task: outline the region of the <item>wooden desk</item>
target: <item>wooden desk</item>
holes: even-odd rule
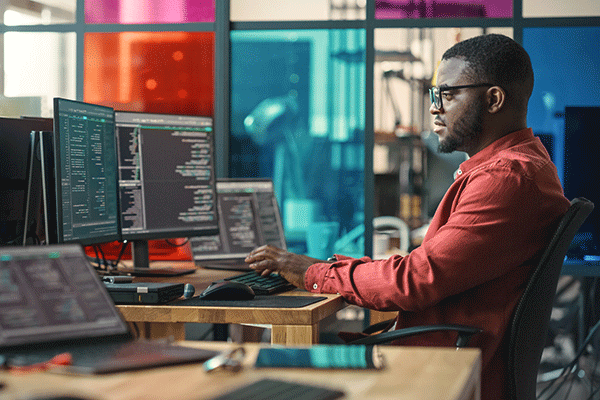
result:
[[[324,296],[328,299],[300,308],[258,308],[236,307],[213,307],[162,305],[158,306],[150,305],[121,305],[117,306],[126,321],[136,324],[140,332],[140,336],[146,338],[156,338],[172,336],[177,340],[185,340],[185,323],[244,324],[271,324],[271,343],[286,345],[308,345],[318,343],[320,321],[342,309],[346,305],[340,295],[314,294],[305,291],[295,290],[280,295],[291,295]],[[213,281],[238,274],[239,272],[199,269],[195,274],[169,278],[136,278],[135,281],[166,281],[191,283],[198,294]]]
[[[237,374],[223,371],[205,373],[200,365],[181,366],[102,376],[68,376],[45,372],[26,375],[11,375],[5,372],[0,373],[0,379],[6,386],[0,393],[3,400],[21,400],[37,394],[79,395],[85,398],[101,400],[129,400],[133,399],[190,400],[210,399],[218,395],[265,377],[325,386],[346,391],[345,399],[454,400],[480,400],[480,353],[478,349],[429,348],[413,347],[381,347],[387,366],[384,370],[378,371],[367,370],[357,371],[340,370],[332,371],[301,369],[253,369],[252,365],[259,347],[254,344],[245,344],[247,354],[243,371]],[[232,343],[184,342],[189,345],[210,348],[231,348]]]

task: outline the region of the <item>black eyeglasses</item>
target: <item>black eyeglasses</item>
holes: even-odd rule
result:
[[[488,87],[495,86],[494,84],[486,83],[482,83],[478,84],[474,84],[456,86],[434,87],[430,88],[429,91],[430,99],[432,103],[439,111],[443,106],[441,94],[447,91],[457,89],[469,88],[484,87]]]

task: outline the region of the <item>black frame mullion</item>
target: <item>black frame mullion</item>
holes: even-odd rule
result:
[[[215,64],[214,93],[214,127],[216,148],[216,152],[215,156],[217,160],[223,160],[223,162],[215,163],[216,167],[216,175],[221,178],[229,176],[229,147],[230,125],[230,78],[231,73],[230,66],[230,25],[229,21],[230,11],[230,0],[220,0],[215,2],[215,52],[214,56]]]
[[[76,5],[75,31],[76,37],[76,100],[83,101],[84,93],[84,54],[85,48],[84,44],[85,32],[85,13],[84,0],[77,0]]]
[[[365,204],[364,215],[365,233],[364,250],[366,255],[373,256],[373,223],[375,202],[374,195],[375,192],[373,166],[374,158],[374,74],[375,56],[374,41],[375,31],[375,0],[367,1],[367,5],[365,25],[366,33],[365,98],[365,104],[364,161],[364,200]]]

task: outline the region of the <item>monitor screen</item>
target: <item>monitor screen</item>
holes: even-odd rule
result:
[[[87,262],[81,247],[74,244],[55,246],[4,247],[0,249],[0,271],[3,283],[0,287],[0,349],[15,346],[31,346],[52,341],[74,340],[80,343],[88,338],[110,337],[126,335],[128,331],[127,325],[123,321],[94,270]]]
[[[214,142],[213,121],[210,117],[116,111],[115,115],[118,155],[120,198],[122,213],[122,238],[131,241],[135,267],[145,267],[144,254],[147,240],[212,235],[218,233],[214,160]],[[143,252],[136,255],[136,246]]]
[[[53,131],[52,119],[32,119],[10,118],[0,118],[0,245],[21,245],[23,240],[23,234],[26,230],[25,225],[25,209],[28,181],[28,175],[31,140],[31,133],[39,131]]]
[[[59,98],[54,98],[54,133],[53,138],[54,164],[54,179],[57,215],[55,238],[48,241],[62,243],[75,242],[84,245],[103,243],[120,239],[120,227],[114,115],[114,110],[109,107]]]
[[[265,178],[227,178],[217,180],[218,209],[220,229],[217,235],[190,238],[194,260],[201,261],[227,259],[244,259],[250,251],[263,244],[269,244],[285,249],[286,243],[278,204],[274,191],[273,180]]]
[[[576,248],[571,250],[574,257],[592,257],[600,255],[600,213],[597,208],[600,203],[600,168],[598,164],[598,153],[595,133],[597,129],[597,124],[600,119],[600,107],[565,107],[564,167],[563,176],[563,184],[566,197],[570,200],[576,197],[585,197],[596,204],[596,208],[588,217],[578,232],[573,242]]]

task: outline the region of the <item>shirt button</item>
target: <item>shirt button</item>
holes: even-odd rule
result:
[[[318,287],[317,283],[314,283],[313,285],[313,289],[316,290]]]

